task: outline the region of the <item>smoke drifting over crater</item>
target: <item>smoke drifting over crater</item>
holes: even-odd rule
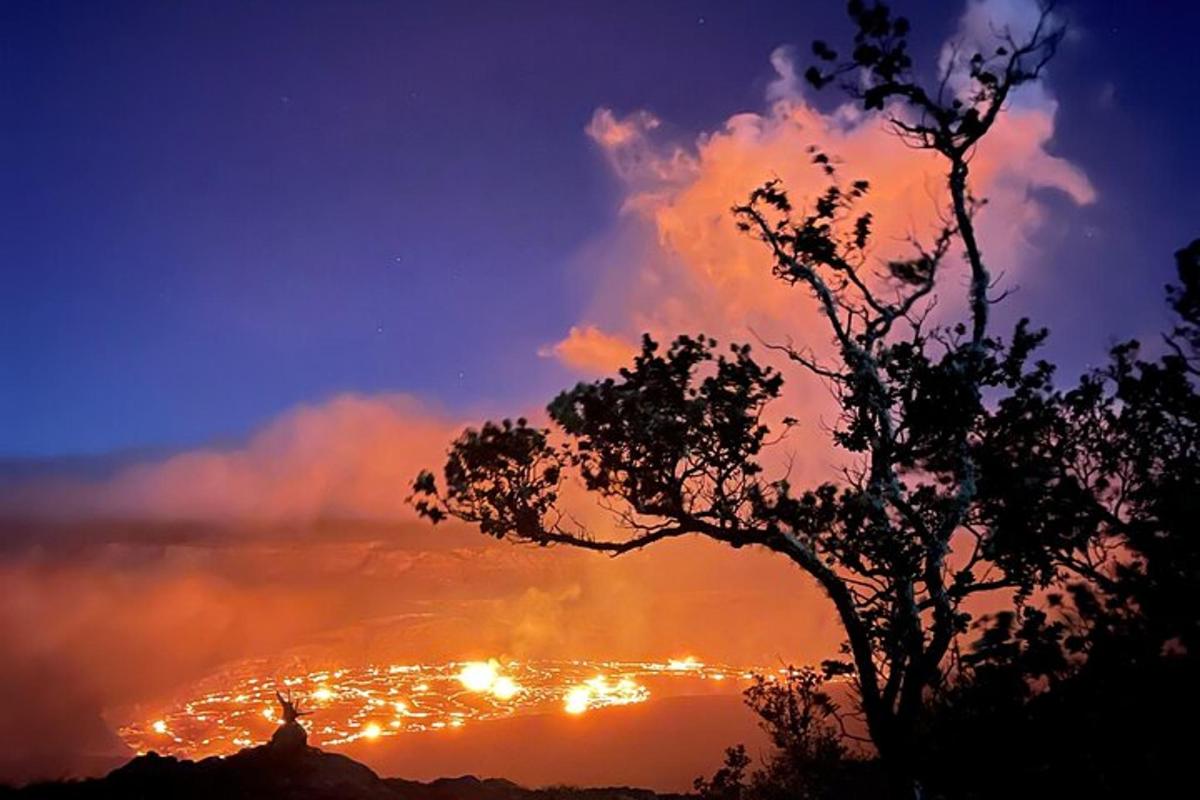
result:
[[[5,488],[5,545],[0,571],[6,591],[0,601],[0,638],[13,648],[0,669],[6,712],[0,748],[29,757],[44,744],[73,756],[60,764],[81,769],[79,755],[111,753],[114,743],[99,718],[105,709],[156,700],[232,660],[289,653],[308,664],[496,657],[655,657],[696,652],[710,658],[753,658],[764,663],[823,656],[836,640],[818,593],[797,587],[793,569],[759,553],[732,559],[711,543],[687,542],[617,560],[581,553],[510,546],[461,527],[431,528],[415,521],[403,501],[409,481],[419,468],[434,464],[458,427],[403,398],[344,397],[286,415],[239,448],[193,452],[121,469],[103,479],[22,481]]]
[[[307,663],[515,658],[661,658],[688,655],[744,665],[813,662],[831,655],[841,639],[824,597],[789,564],[749,548],[734,555],[715,543],[683,540],[617,559],[584,553],[511,546],[453,524],[435,530],[419,522],[403,501],[418,470],[436,466],[465,421],[408,395],[346,394],[288,411],[235,447],[194,449],[94,473],[9,470],[0,489],[0,750],[21,768],[0,766],[0,779],[87,769],[88,758],[120,752],[102,715],[115,707],[153,701],[235,659],[288,654]],[[801,91],[791,51],[778,49],[769,59],[774,75],[759,111],[731,114],[720,126],[683,142],[670,140],[655,112],[596,109],[585,130],[620,185],[623,214],[586,256],[597,277],[582,282],[585,312],[539,352],[583,374],[603,374],[626,362],[644,330],[662,336],[698,331],[744,341],[751,327],[768,338],[823,337],[814,314],[771,277],[759,245],[736,231],[728,208],[765,180],[780,176],[796,198],[824,188],[806,150],[814,144],[843,159],[853,176],[871,179],[880,240],[895,243],[933,223],[939,205],[928,195],[933,162],[895,157],[902,147],[887,131],[848,108],[822,112]],[[979,192],[992,200],[981,224],[985,247],[999,240],[997,271],[1019,272],[1033,251],[1028,239],[1045,221],[1037,191],[1055,189],[1075,204],[1092,203],[1097,193],[1081,169],[1049,151],[1058,103],[1044,86],[1026,88],[973,164]],[[780,459],[795,458],[802,479],[822,473],[831,463],[820,422],[827,403],[822,386],[806,386],[782,410],[806,422]],[[1034,3],[971,1],[956,36],[973,37],[993,22],[1019,24]]]

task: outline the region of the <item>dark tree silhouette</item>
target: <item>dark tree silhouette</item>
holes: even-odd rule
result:
[[[832,438],[857,464],[837,479],[803,490],[765,472],[762,452],[778,439],[763,421],[765,407],[782,392],[783,377],[740,344],[721,354],[708,336],[681,336],[664,349],[645,336],[641,352],[616,378],[581,384],[557,397],[548,408],[559,438],[520,419],[466,430],[452,445],[440,484],[430,471],[416,477],[412,503],[433,522],[452,517],[478,525],[487,535],[546,545],[567,545],[618,555],[670,538],[698,534],[730,545],[763,547],[798,564],[829,595],[845,632],[847,661],[826,662],[827,673],[853,676],[868,730],[897,796],[921,796],[918,724],[928,691],[944,683],[952,645],[971,621],[963,602],[982,592],[1006,590],[1025,597],[1051,582],[1060,568],[1091,562],[1094,525],[1029,524],[1039,512],[1086,507],[1088,487],[1063,466],[1077,443],[1055,408],[1050,365],[1029,360],[1045,334],[1021,323],[1006,342],[989,331],[992,280],[975,234],[974,218],[982,205],[969,188],[970,154],[994,125],[1013,89],[1038,77],[1062,35],[1047,14],[1025,39],[1000,31],[994,51],[952,61],[933,89],[925,89],[914,75],[907,51],[908,23],[882,6],[850,2],[850,15],[858,28],[852,58],[844,62],[824,43],[813,47],[825,66],[807,72],[816,86],[841,81],[866,109],[881,111],[906,143],[938,153],[947,163],[944,224],[923,243],[914,239],[911,257],[875,266],[871,253],[872,215],[859,210],[868,181],[841,182],[830,155],[813,149],[811,159],[833,184],[806,209],[797,209],[779,182],[768,182],[733,210],[738,226],[764,242],[775,276],[809,295],[827,325],[835,355],[826,360],[792,343],[769,345],[834,389],[842,411]],[[935,287],[952,248],[961,247],[968,276],[966,320],[947,328],[926,323]],[[600,538],[570,517],[559,501],[566,480],[579,480],[628,532],[624,538]]]
[[[963,657],[955,684],[937,696],[927,711],[928,757],[951,768],[926,771],[945,796],[995,798],[1023,795],[1096,797],[1165,796],[1191,778],[1191,739],[1181,732],[1200,712],[1200,687],[1195,680],[1200,664],[1200,540],[1195,533],[1200,507],[1200,399],[1196,384],[1200,354],[1200,239],[1176,253],[1179,284],[1167,290],[1179,323],[1166,339],[1166,356],[1143,360],[1137,341],[1114,347],[1109,365],[1086,376],[1077,387],[1054,398],[1058,430],[1068,432],[1079,446],[1059,468],[1073,470],[1088,487],[1091,504],[1066,504],[1045,510],[1041,523],[1058,527],[1086,525],[1093,529],[1093,557],[1061,577],[1037,608],[1032,604],[985,619],[980,638]]]
[[[297,723],[300,717],[310,715],[312,711],[303,711],[299,709],[299,705],[291,699],[290,693],[286,700],[280,692],[276,691],[275,693],[281,709],[281,717],[284,724],[288,724]]]
[[[273,734],[270,743],[272,747],[281,750],[304,750],[307,746],[307,733],[299,721],[300,717],[311,715],[312,711],[304,711],[299,708],[299,704],[293,701],[290,690],[286,698],[276,690],[276,697],[280,706],[282,723]]]
[[[724,764],[708,779],[697,779],[693,785],[703,800],[816,800],[830,798],[878,796],[882,790],[876,765],[860,752],[853,751],[850,744],[857,736],[847,731],[842,710],[827,690],[827,678],[815,669],[789,667],[779,675],[757,676],[744,694],[747,706],[759,716],[760,724],[774,748],[758,769],[750,769],[751,762],[743,745],[727,748]]]

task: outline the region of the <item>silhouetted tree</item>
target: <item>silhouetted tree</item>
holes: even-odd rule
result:
[[[881,787],[875,766],[862,752],[852,751],[847,742],[857,737],[847,732],[842,711],[826,689],[827,677],[811,668],[788,668],[778,675],[758,676],[745,692],[746,704],[760,717],[760,724],[775,749],[765,757],[761,768],[751,770],[744,745],[727,748],[724,765],[716,771],[711,779],[698,779],[694,786],[704,800],[809,800],[878,795]]]
[[[548,410],[560,439],[519,419],[466,430],[453,444],[441,478],[425,471],[414,481],[414,507],[434,522],[452,517],[478,525],[485,534],[545,545],[567,545],[618,555],[670,538],[698,534],[730,545],[763,547],[797,563],[830,597],[846,634],[846,662],[829,663],[830,670],[853,676],[868,730],[898,796],[920,796],[918,726],[927,691],[944,683],[950,647],[971,621],[963,602],[982,591],[1007,590],[1026,597],[1053,580],[1059,568],[1091,558],[1093,518],[1072,526],[1028,524],[1042,510],[1059,510],[1058,521],[1086,505],[1087,486],[1060,467],[1078,443],[1055,408],[1050,365],[1029,360],[1045,334],[1022,322],[1006,342],[989,331],[991,278],[975,234],[974,217],[982,205],[968,188],[970,157],[1018,86],[1038,78],[1062,35],[1046,14],[1025,39],[1001,31],[995,51],[952,59],[934,89],[925,89],[914,75],[907,51],[908,23],[881,4],[849,3],[857,30],[852,58],[843,62],[826,44],[813,47],[825,66],[807,73],[817,87],[841,80],[866,109],[882,111],[906,143],[938,153],[947,163],[948,206],[942,226],[924,243],[914,240],[911,258],[888,261],[876,276],[871,251],[872,216],[857,207],[870,189],[868,181],[841,182],[830,155],[813,149],[811,159],[833,184],[806,209],[797,209],[779,182],[768,182],[733,210],[739,227],[764,242],[776,278],[807,291],[828,328],[835,355],[826,361],[793,344],[772,346],[834,389],[842,411],[832,438],[855,462],[839,479],[802,490],[765,474],[762,452],[776,440],[763,420],[765,407],[782,392],[783,377],[740,344],[721,354],[712,338],[680,336],[664,350],[646,336],[640,354],[617,377],[579,385],[555,398]],[[928,313],[948,252],[961,245],[968,274],[967,319],[946,328],[927,324]],[[629,533],[624,538],[600,538],[570,517],[561,504],[562,483],[570,478],[581,482]],[[1041,469],[1022,473],[1013,462]]]
[[[304,716],[311,715],[312,711],[304,711],[299,708],[299,704],[292,700],[290,692],[286,699],[278,690],[275,694],[281,710],[281,719],[285,725],[297,723],[300,717]]]
[[[726,749],[723,765],[716,770],[711,778],[697,778],[693,784],[695,792],[704,800],[742,800],[751,794],[747,781],[751,760],[744,745],[739,744]]]
[[[1159,796],[1190,777],[1190,737],[1179,732],[1200,714],[1200,689],[1195,680],[1200,652],[1200,542],[1195,525],[1200,516],[1200,410],[1196,365],[1200,351],[1200,252],[1200,239],[1176,253],[1179,285],[1168,288],[1168,298],[1180,321],[1167,339],[1168,353],[1153,361],[1141,359],[1137,341],[1114,347],[1109,365],[1086,376],[1076,388],[1057,397],[1052,406],[1081,447],[1059,468],[1074,470],[1088,488],[1091,507],[1077,503],[1073,520],[1052,512],[1046,525],[1087,524],[1093,526],[1094,557],[1061,575],[1041,603],[999,613],[985,621],[980,638],[963,657],[955,683],[939,694],[927,711],[928,756],[949,767],[929,772],[937,789],[952,797],[1063,796]]]

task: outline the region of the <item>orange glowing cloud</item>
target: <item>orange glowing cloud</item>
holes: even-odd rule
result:
[[[42,515],[136,519],[257,522],[268,523],[340,519],[413,519],[404,499],[408,483],[417,470],[436,462],[461,425],[405,394],[369,396],[344,394],[319,405],[303,406],[283,414],[237,447],[193,449],[166,459],[128,467],[102,481],[74,485],[52,484],[34,485],[3,499],[5,505],[32,508]]]
[[[594,325],[572,326],[566,338],[549,347],[542,348],[538,353],[544,357],[554,357],[576,370],[585,373],[605,373],[615,371],[618,367],[628,364],[637,350],[637,345],[623,338],[605,333]]]
[[[486,538],[462,525],[436,528],[411,520],[403,499],[415,470],[436,464],[459,425],[409,398],[345,396],[284,414],[240,446],[198,450],[134,466],[90,482],[25,485],[5,499],[0,570],[0,639],[5,657],[0,660],[0,750],[21,755],[20,769],[0,767],[0,780],[109,768],[120,747],[100,716],[105,710],[160,698],[231,661],[254,657],[284,657],[308,664],[445,659],[615,657],[656,658],[693,651],[716,660],[771,663],[783,653],[798,659],[818,659],[830,653],[838,634],[816,588],[796,583],[794,569],[765,553],[731,554],[714,542],[682,542],[615,561],[579,551],[520,548]],[[32,748],[53,743],[43,761]],[[521,690],[501,684],[494,690],[502,694]]]
[[[15,753],[31,729],[80,731],[80,707],[99,710],[164,692],[231,660],[309,645],[342,659],[430,657],[485,659],[502,653],[546,657],[652,657],[688,652],[737,663],[812,662],[831,654],[841,635],[824,597],[788,564],[764,552],[733,552],[713,542],[680,541],[615,560],[578,552],[533,550],[490,541],[462,527],[433,530],[415,523],[404,500],[416,471],[439,463],[462,423],[406,395],[347,395],[285,413],[237,447],[199,449],[120,470],[102,479],[28,483],[0,491],[0,515],[8,520],[0,560],[0,639],[6,646],[0,666],[0,748]],[[751,326],[766,338],[809,337],[818,346],[825,332],[804,297],[772,280],[760,245],[737,232],[728,209],[766,178],[782,177],[796,199],[824,188],[824,179],[808,165],[813,143],[844,160],[846,177],[871,179],[880,257],[935,221],[941,164],[903,147],[875,121],[845,106],[825,114],[803,98],[787,51],[777,51],[765,111],[732,115],[722,126],[687,143],[660,141],[663,125],[648,111],[625,115],[599,109],[586,131],[624,185],[623,209],[607,260],[602,243],[593,255],[600,280],[588,311],[564,339],[541,352],[589,374],[627,362],[643,330],[667,337],[686,330],[746,340]],[[1037,190],[1057,190],[1079,204],[1093,201],[1096,192],[1078,168],[1047,151],[1054,133],[1055,101],[1042,86],[1024,91],[971,164],[977,191],[991,200],[981,219],[984,250],[997,274],[1027,272],[1034,252],[1026,237],[1045,221]],[[798,473],[829,475],[829,461],[814,436],[791,445]],[[789,403],[809,404],[810,418],[829,409],[823,391],[789,384]],[[588,524],[607,525],[603,511],[587,504],[576,488],[568,497]],[[972,2],[962,30],[966,36],[998,4]],[[959,286],[952,269],[946,288]]]
[[[907,238],[932,234],[944,205],[944,164],[933,154],[909,150],[876,118],[848,104],[824,113],[805,98],[790,51],[782,47],[770,57],[776,76],[766,90],[767,110],[731,115],[720,128],[700,134],[693,142],[660,141],[661,121],[647,110],[621,116],[604,107],[596,111],[586,130],[625,187],[622,228],[648,223],[655,240],[649,256],[629,265],[616,253],[610,268],[623,276],[599,286],[586,316],[562,341],[544,350],[574,369],[593,372],[619,353],[613,342],[635,341],[644,329],[663,337],[694,330],[744,340],[752,329],[767,338],[794,337],[819,348],[827,337],[803,295],[773,280],[762,244],[737,231],[729,209],[768,179],[781,179],[795,201],[810,198],[826,188],[828,179],[811,165],[810,145],[839,159],[844,180],[867,178],[872,184],[868,207],[875,219],[875,255],[882,260],[909,252]],[[1079,205],[1093,202],[1097,194],[1085,175],[1074,164],[1050,153],[1057,103],[1042,83],[1021,88],[971,163],[974,192],[989,201],[979,220],[981,240],[993,274],[1011,280],[1037,259],[1029,237],[1045,220],[1038,190],[1058,190]],[[967,45],[1006,26],[1017,32],[1037,15],[1032,0],[972,1],[962,19],[955,39]],[[958,300],[953,291],[961,282],[950,268],[942,301],[952,309]]]

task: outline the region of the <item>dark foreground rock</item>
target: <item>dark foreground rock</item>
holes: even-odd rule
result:
[[[320,750],[284,733],[265,745],[244,749],[230,756],[191,761],[151,753],[135,758],[102,778],[74,781],[36,784],[18,789],[0,789],[0,798],[31,800],[38,798],[64,798],[90,800],[95,798],[209,800],[241,800],[273,798],[303,800],[569,800],[656,800],[680,797],[657,794],[648,790],[625,788],[576,789],[572,788],[527,789],[501,779],[479,779],[472,776],[440,779],[429,783],[381,778],[368,767],[345,756]]]
[[[299,800],[394,800],[396,793],[369,768],[344,756],[306,747],[284,749],[266,745],[247,749],[225,758],[213,757],[194,762],[150,753],[136,758],[102,778],[71,782],[37,784],[12,792],[12,798],[126,798],[130,800],[157,798],[229,800],[256,798],[295,798]]]
[[[659,794],[650,790],[627,787],[580,788],[574,787],[555,787],[539,789],[528,789],[503,779],[480,779],[473,776],[465,776],[456,778],[443,778],[427,783],[392,778],[384,780],[401,800],[681,800],[689,796],[672,794]]]

